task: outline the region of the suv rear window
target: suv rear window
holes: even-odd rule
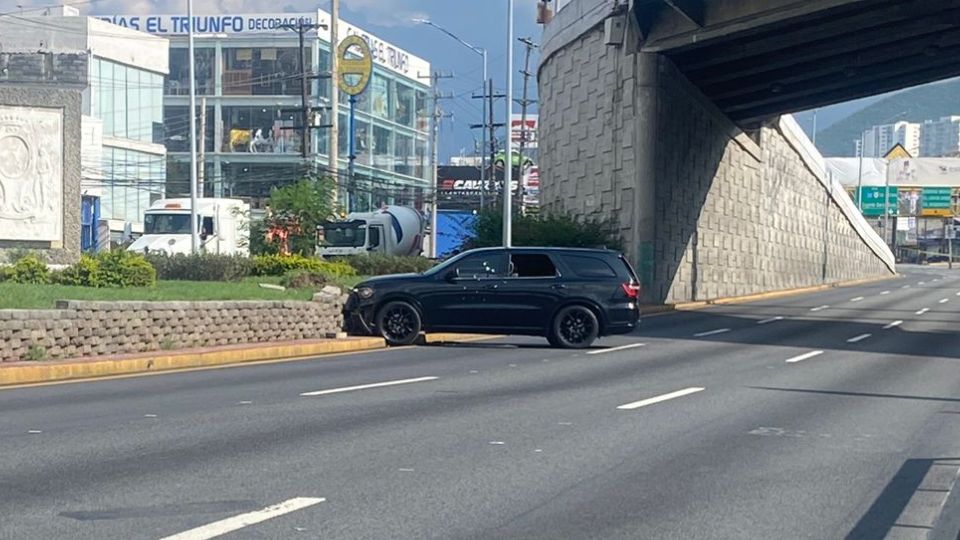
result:
[[[617,277],[616,271],[605,261],[599,258],[582,255],[573,255],[565,254],[560,256],[564,262],[578,277],[589,278],[613,278]]]
[[[531,278],[534,277],[555,277],[557,273],[556,268],[549,256],[541,254],[511,254],[511,277]]]

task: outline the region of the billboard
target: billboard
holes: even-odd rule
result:
[[[523,145],[527,148],[538,148],[538,138],[537,134],[538,126],[538,115],[534,114],[526,114],[526,141]],[[511,119],[511,141],[513,145],[519,146],[524,134],[523,127],[523,116],[519,114],[514,114]]]

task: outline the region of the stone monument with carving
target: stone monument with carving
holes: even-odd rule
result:
[[[41,252],[49,263],[67,264],[79,258],[80,206],[80,90],[47,88],[30,85],[0,85],[0,262],[6,258],[6,252],[12,249],[27,249]]]

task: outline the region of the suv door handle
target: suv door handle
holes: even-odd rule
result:
[[[564,284],[555,284],[551,287],[557,290],[563,290],[567,289],[567,286]]]
[[[493,284],[485,286],[485,289],[490,290],[495,290],[499,288],[499,284]]]

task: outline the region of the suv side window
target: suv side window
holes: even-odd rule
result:
[[[509,277],[530,278],[552,278],[557,276],[557,270],[550,257],[544,254],[511,254],[511,273]]]
[[[606,262],[600,258],[582,255],[577,255],[563,254],[561,257],[566,266],[575,273],[578,277],[587,278],[613,278],[617,277],[616,271]]]
[[[491,252],[480,253],[466,257],[453,267],[460,279],[477,279],[495,277],[501,277],[505,275],[507,258],[505,253],[495,251]]]

